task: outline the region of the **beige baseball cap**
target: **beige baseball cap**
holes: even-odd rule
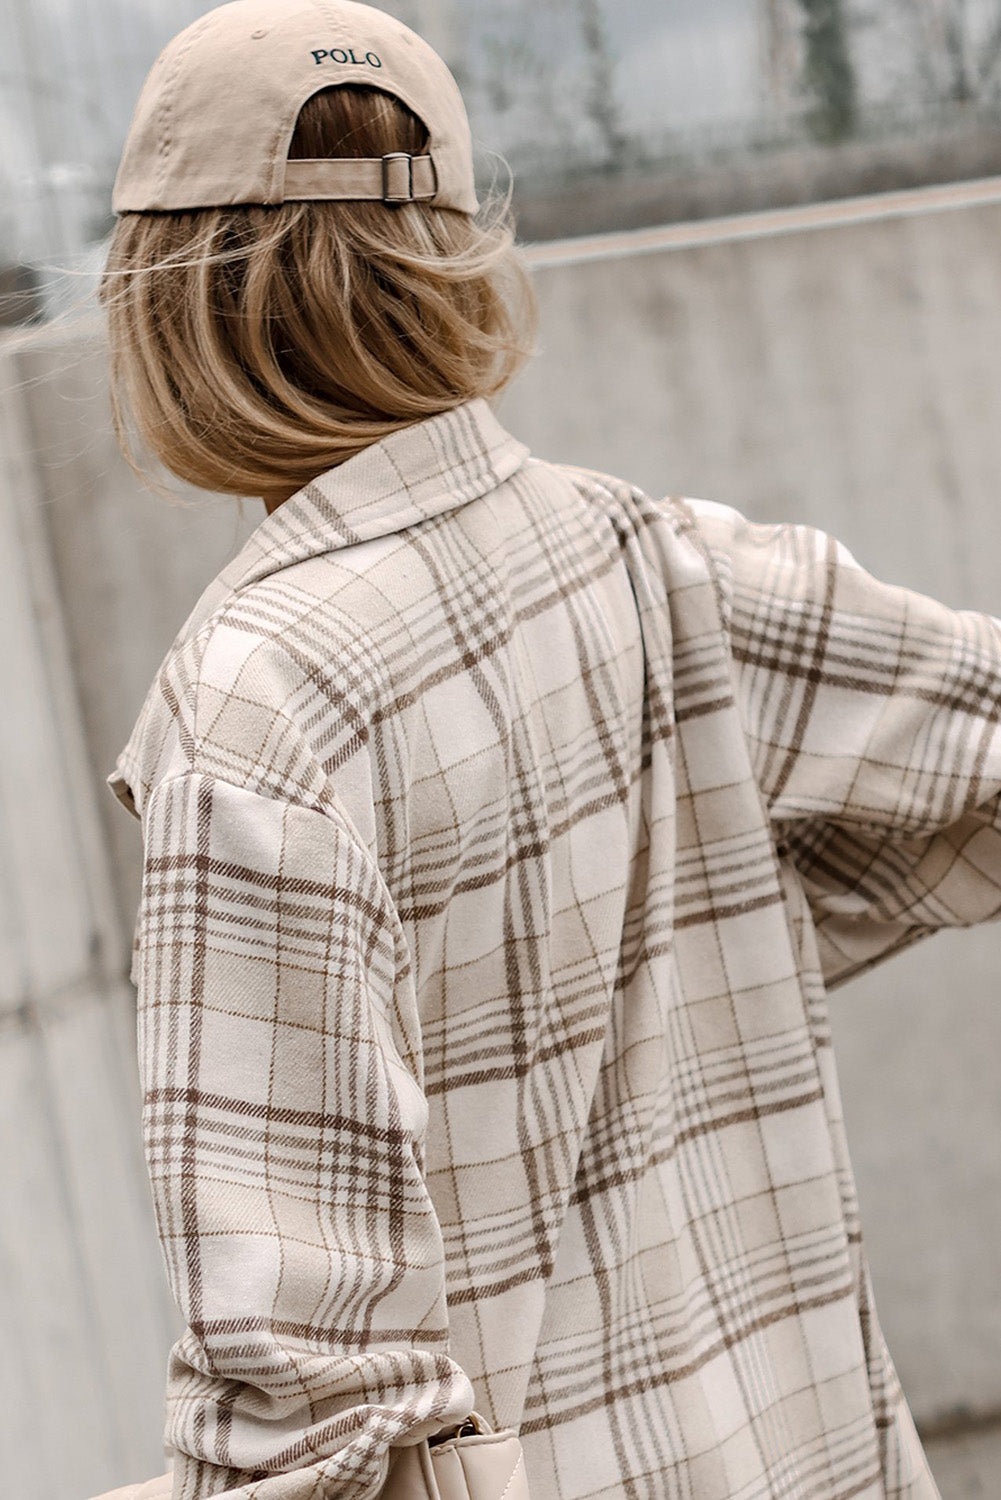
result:
[[[296,200],[381,200],[390,204],[419,200],[470,213],[477,209],[469,122],[459,88],[443,60],[421,37],[382,10],[350,0],[234,0],[206,13],[170,41],[153,65],[140,94],[123,151],[113,195],[114,212],[178,210],[249,203],[269,205]],[[288,150],[300,109],[317,91],[344,83],[378,88],[406,104],[428,129],[427,154],[287,161]]]

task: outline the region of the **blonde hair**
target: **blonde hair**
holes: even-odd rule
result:
[[[174,475],[207,490],[278,500],[392,431],[478,396],[491,397],[505,386],[533,351],[537,315],[531,283],[515,243],[509,199],[493,200],[476,217],[424,203],[312,202],[124,214],[113,236],[99,295],[109,318],[113,422],[126,459],[145,480],[130,428]],[[342,86],[313,95],[300,114],[290,152],[292,157],[379,156],[391,151],[423,152],[425,128],[402,103],[374,89]]]

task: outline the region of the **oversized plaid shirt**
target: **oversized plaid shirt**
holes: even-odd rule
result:
[[[174,1457],[174,1500],[371,1500],[383,1486],[391,1449],[480,1411],[496,1425],[520,1427],[533,1500],[926,1500],[937,1495],[874,1313],[828,1029],[826,992],[935,929],[989,920],[1001,909],[1001,622],[874,579],[835,538],[803,524],[753,524],[723,503],[647,496],[625,481],[534,459],[477,400],[398,432],[316,480],[269,515],[201,599],[168,653],[110,783],[143,821],[145,873],[135,941],[144,1140],[167,1276],[187,1326],[168,1360],[165,1440]]]

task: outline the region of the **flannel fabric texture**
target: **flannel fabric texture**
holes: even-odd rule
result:
[[[534,1500],[931,1500],[937,1494],[873,1308],[828,1027],[826,992],[938,928],[995,919],[1001,908],[1001,622],[874,579],[834,537],[802,524],[754,524],[723,503],[648,496],[619,479],[538,460],[477,400],[399,431],[314,481],[268,516],[200,600],[168,653],[109,783],[143,825],[145,872],[134,946],[145,1147],[167,1277],[186,1324],[167,1365],[165,1442],[174,1461],[174,1500],[374,1500],[394,1446],[416,1441],[476,1410],[520,1431]]]

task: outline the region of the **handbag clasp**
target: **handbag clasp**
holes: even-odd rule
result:
[[[476,1413],[472,1413],[454,1428],[446,1430],[427,1439],[429,1447],[455,1438],[482,1434],[486,1430],[485,1425],[481,1425],[484,1420]]]

